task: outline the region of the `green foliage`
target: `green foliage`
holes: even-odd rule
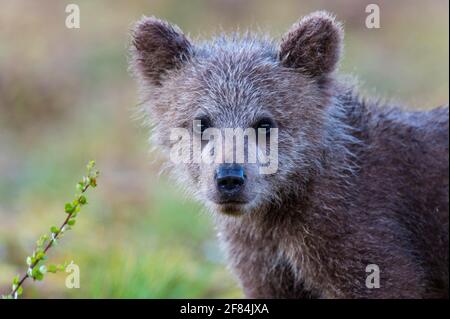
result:
[[[59,271],[65,271],[67,264],[47,264],[43,263],[48,259],[47,254],[48,250],[53,246],[57,244],[57,240],[59,240],[66,231],[70,230],[75,223],[77,214],[82,206],[87,205],[87,200],[85,194],[89,187],[94,188],[97,186],[97,179],[100,172],[96,169],[94,161],[90,161],[87,165],[87,173],[77,185],[77,193],[73,201],[65,204],[64,211],[68,214],[60,227],[54,226],[50,226],[50,234],[43,234],[36,242],[36,247],[31,256],[27,256],[26,261],[28,268],[25,274],[21,277],[17,274],[13,279],[10,294],[1,296],[4,299],[16,299],[23,294],[23,284],[26,279],[31,278],[35,281],[42,281],[47,273],[55,273]]]

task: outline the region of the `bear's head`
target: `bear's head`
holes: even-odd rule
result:
[[[329,13],[316,12],[295,23],[278,44],[268,38],[248,33],[218,36],[210,41],[194,43],[175,26],[155,18],[144,18],[137,23],[133,33],[131,65],[141,86],[144,110],[152,126],[152,140],[169,158],[168,163],[174,175],[188,191],[214,211],[235,215],[253,212],[282,201],[284,196],[303,193],[310,178],[319,170],[327,126],[327,107],[331,102],[333,77],[340,55],[343,35],[341,27]]]

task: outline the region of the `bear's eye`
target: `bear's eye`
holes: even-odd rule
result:
[[[193,131],[197,134],[202,134],[207,128],[211,127],[210,120],[206,117],[199,117],[201,118],[197,118],[194,120]]]
[[[271,134],[270,133],[270,129],[275,127],[275,124],[273,120],[269,118],[262,118],[256,123],[254,127],[257,131],[257,134],[259,134],[259,132],[265,133],[267,135]]]

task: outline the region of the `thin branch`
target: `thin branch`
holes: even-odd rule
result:
[[[30,277],[27,271],[23,277],[22,277],[17,286],[10,294],[10,295],[14,297],[19,288],[22,286],[26,279]],[[53,244],[58,238],[59,234],[61,234],[61,230],[53,236],[43,251],[45,255],[47,252]],[[73,212],[69,213],[59,229],[62,230],[64,226],[66,226],[73,214]],[[29,269],[33,269],[39,262],[43,260],[44,257],[41,257],[29,266]],[[90,186],[90,184],[88,184],[82,189],[81,194],[84,194]],[[76,207],[80,207],[78,203],[74,208],[74,212]]]
[[[87,203],[86,198],[83,194],[87,191],[89,187],[95,188],[97,184],[97,178],[99,173],[95,168],[95,162],[91,160],[87,166],[88,173],[87,177],[83,177],[82,181],[77,184],[79,192],[76,196],[75,200],[66,204],[65,211],[67,215],[64,221],[59,228],[53,226],[50,228],[51,234],[50,239],[46,234],[41,236],[37,242],[37,247],[34,251],[32,257],[27,257],[27,263],[29,266],[26,273],[19,280],[19,276],[14,277],[11,293],[4,297],[17,299],[18,295],[22,295],[23,286],[24,282],[29,278],[40,280],[42,279],[44,274],[47,270],[38,269],[37,272],[38,275],[34,274],[35,268],[42,261],[46,259],[48,250],[54,245],[59,237],[75,223],[75,218],[81,207]],[[59,266],[51,265],[52,270],[48,269],[49,272],[55,272],[62,269],[64,270],[65,266]],[[46,244],[45,248],[42,247]]]

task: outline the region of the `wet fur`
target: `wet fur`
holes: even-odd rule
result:
[[[208,169],[196,164],[174,165],[168,161],[169,171],[192,196],[203,202],[213,213],[219,236],[227,254],[231,268],[238,278],[247,297],[256,298],[448,298],[449,135],[448,106],[425,112],[406,112],[395,106],[378,104],[360,97],[355,86],[337,76],[335,70],[341,50],[342,30],[330,15],[320,12],[301,20],[286,34],[279,46],[268,38],[249,33],[217,36],[213,41],[192,44],[179,29],[154,18],[145,18],[138,23],[133,35],[132,67],[141,86],[144,108],[152,128],[152,143],[167,155],[171,145],[168,132],[173,127],[187,127],[199,112],[208,113],[218,127],[248,127],[263,113],[270,113],[279,125],[279,171],[273,176],[260,176],[251,180],[256,199],[240,217],[218,214],[205,198],[208,188]],[[381,271],[381,289],[368,289],[365,284],[367,264],[377,264]]]

